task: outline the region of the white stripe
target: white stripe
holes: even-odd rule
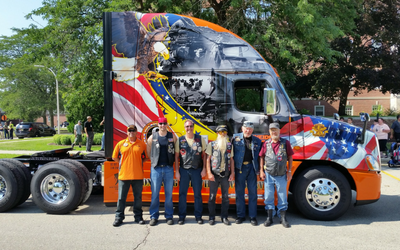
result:
[[[325,145],[319,150],[319,151],[307,159],[316,159],[320,160],[318,159],[326,160],[326,156],[325,158],[322,158],[322,157],[324,154],[327,148]]]
[[[145,103],[154,114],[158,117],[158,112],[157,103],[155,99],[153,97],[147,90],[139,80],[135,79],[134,80],[126,81],[126,84],[130,86],[135,89],[140,94],[143,99]]]

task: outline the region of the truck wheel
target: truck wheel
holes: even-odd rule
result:
[[[22,170],[24,179],[24,191],[21,199],[17,206],[25,202],[29,197],[31,193],[30,192],[30,185],[32,177],[32,175],[28,168],[21,162],[17,160],[13,159],[1,159],[1,161],[4,161],[14,165],[15,166],[19,167]]]
[[[327,221],[336,219],[343,215],[349,207],[351,202],[351,189],[349,183],[342,173],[337,170],[330,167],[322,166],[317,166],[310,169],[306,169],[297,177],[293,187],[294,193],[294,199],[296,206],[301,212],[305,216],[310,219]]]
[[[45,165],[38,170],[33,176],[31,184],[32,198],[35,204],[45,212],[55,214],[64,214],[74,209],[79,205],[82,194],[82,186],[75,172],[68,168],[53,162]]]
[[[78,205],[78,206],[82,204],[83,198],[86,191],[87,182],[85,174],[82,172],[80,168],[71,163],[60,160],[55,163],[57,163],[68,168],[74,172],[77,176],[80,182],[81,186],[81,194],[80,201]]]
[[[9,163],[5,162],[0,162],[0,212],[6,211],[16,206],[21,199],[23,192],[23,181],[22,177],[16,168],[12,168]]]
[[[83,196],[83,199],[80,205],[84,204],[87,201],[91,194],[93,189],[93,179],[89,171],[86,167],[85,165],[78,161],[70,159],[62,159],[61,162],[67,162],[73,164],[79,168],[86,178],[85,179],[86,183],[87,183],[85,192]]]

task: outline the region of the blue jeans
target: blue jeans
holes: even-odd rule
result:
[[[252,163],[247,165],[242,165],[242,169],[235,168],[235,185],[236,199],[237,217],[244,218],[246,217],[245,196],[245,191],[246,183],[247,181],[248,196],[248,200],[249,214],[250,218],[256,218],[257,214],[257,176],[254,168]]]
[[[274,197],[275,191],[275,187],[276,187],[278,198],[278,216],[280,216],[280,211],[286,211],[288,207],[287,196],[287,178],[286,174],[282,176],[272,176],[269,174],[265,172],[266,177],[265,178],[264,182],[265,194],[265,200],[264,202],[266,206],[265,207],[266,210],[274,210],[275,212],[275,195]]]
[[[189,182],[190,180],[193,189],[194,195],[194,214],[196,218],[202,218],[202,212],[203,208],[201,191],[202,187],[202,179],[201,174],[202,168],[194,169],[185,169],[181,167],[179,169],[180,173],[179,194],[179,219],[183,221],[186,217],[187,201],[187,194],[189,186]]]
[[[104,150],[104,145],[105,133],[103,133],[101,140],[101,149],[99,150]]]
[[[159,167],[157,166],[151,169],[151,193],[152,191],[151,200],[151,204],[149,210],[151,219],[159,219],[159,207],[160,203],[159,199],[159,195],[162,183],[164,184],[165,204],[164,202],[165,210],[165,219],[173,219],[173,207],[172,194],[174,178],[174,171],[172,166]]]
[[[142,196],[143,184],[143,180],[118,180],[118,198],[116,214],[116,219],[124,220],[125,218],[124,212],[126,204],[126,200],[127,196],[130,186],[132,186],[133,193],[134,197],[134,216],[135,220],[139,220],[142,219]]]

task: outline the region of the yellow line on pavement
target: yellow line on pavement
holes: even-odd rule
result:
[[[398,178],[384,171],[382,171],[383,173],[399,181],[400,181],[400,178]]]

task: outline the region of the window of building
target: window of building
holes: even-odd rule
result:
[[[372,112],[379,112],[383,110],[383,109],[382,105],[373,105],[372,108]]]
[[[348,116],[353,116],[353,106],[351,105],[346,105],[345,110],[345,114]]]
[[[318,105],[314,106],[314,115],[317,116],[324,116],[325,114],[325,106],[323,105]]]

